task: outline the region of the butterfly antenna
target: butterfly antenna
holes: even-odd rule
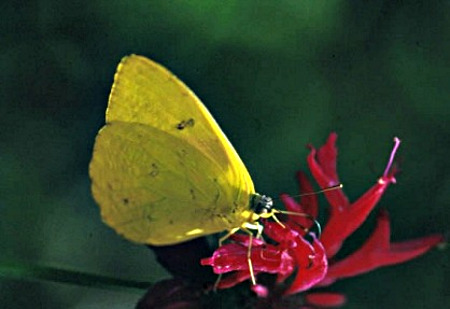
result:
[[[306,218],[312,221],[316,227],[318,232],[318,237],[319,239],[322,232],[322,229],[320,223],[312,216],[308,214],[304,213],[293,212],[291,211],[277,210],[273,209],[272,211],[274,220],[284,227],[284,225],[276,218],[275,213],[279,213],[288,215],[305,217]],[[343,188],[343,184],[339,182],[339,184],[322,189],[317,191],[304,193],[297,195],[291,196],[294,197],[298,197],[314,195]],[[305,228],[305,232],[307,232],[310,230]],[[279,199],[279,197],[278,197],[274,199]]]
[[[344,188],[343,187],[343,184],[341,183],[338,184],[333,186],[327,187],[327,188],[312,192],[303,193],[301,194],[291,196],[293,197],[298,197],[314,195],[320,194],[326,192],[335,190]]]

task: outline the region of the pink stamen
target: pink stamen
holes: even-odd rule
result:
[[[396,153],[398,149],[401,142],[401,141],[398,137],[394,137],[394,143],[395,143],[392,151],[390,155],[390,157],[387,165],[385,170],[383,174],[383,177],[387,177],[390,170]]]

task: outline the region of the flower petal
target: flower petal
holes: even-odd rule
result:
[[[318,150],[317,155],[317,159],[320,165],[324,171],[329,177],[338,181],[338,177],[336,167],[337,151],[337,147],[335,146],[337,138],[337,134],[333,131],[329,136],[326,143]]]
[[[325,307],[338,307],[344,305],[346,302],[346,296],[338,293],[324,292],[321,293],[319,292],[315,293],[310,293],[304,296],[307,303],[316,306]]]
[[[318,214],[318,202],[317,195],[313,194],[308,195],[303,195],[300,199],[300,203],[304,212],[308,214],[314,218],[317,218]],[[314,188],[306,176],[306,174],[300,171],[297,174],[297,179],[299,183],[300,191],[301,194],[314,192]]]
[[[281,244],[281,248],[285,249],[289,248],[296,247],[296,240],[300,233],[295,229],[291,228],[289,225],[281,226],[279,223],[265,220],[264,225],[264,232],[267,236]]]
[[[390,244],[390,230],[389,217],[387,211],[381,211],[378,217],[377,226],[374,232],[362,247],[356,252],[342,260],[334,264],[330,265],[327,275],[324,281],[321,285],[325,283],[330,284],[338,279],[355,276],[359,274],[367,272],[379,267],[400,263],[414,258],[426,252],[444,240],[442,235],[434,235],[404,242]]]
[[[225,289],[230,288],[242,282],[247,280],[251,277],[249,272],[247,271],[238,271],[226,275],[226,276],[222,277],[216,287],[218,289]],[[255,272],[256,276],[257,272]]]
[[[309,229],[314,223],[311,218],[317,218],[318,214],[318,206],[317,197],[315,194],[305,195],[301,196],[299,203],[293,198],[286,194],[281,194],[280,198],[284,205],[287,211],[288,211],[300,214],[298,216],[292,215],[288,215],[288,223],[294,223],[300,226],[304,229]],[[297,174],[297,178],[299,183],[300,189],[301,194],[315,192],[311,184],[303,172],[299,171]],[[310,218],[304,216],[301,216],[302,214],[310,216]]]
[[[327,251],[327,256],[330,258],[334,256],[340,249],[344,240],[354,232],[367,218],[370,213],[376,205],[387,188],[389,184],[395,181],[394,175],[381,177],[377,183],[371,188],[366,193],[350,206],[338,212],[333,212],[322,233],[321,240]]]
[[[234,243],[230,243],[220,247],[216,250],[211,258],[206,258],[201,260],[201,265],[208,265],[213,266],[214,273],[218,274],[222,274],[233,271],[242,270],[248,270],[248,266],[247,257],[248,248],[242,245]]]
[[[309,255],[309,265],[303,265],[304,249],[300,244],[299,247],[301,250],[296,249],[296,258],[298,267],[299,267],[295,278],[291,285],[284,293],[284,295],[288,295],[293,294],[307,290],[318,283],[325,277],[328,268],[328,264],[324,248],[318,239],[311,233],[313,237],[312,254]],[[303,242],[303,238],[299,237],[298,236],[299,242]]]
[[[249,270],[248,259],[247,261],[248,247],[234,243],[230,243],[222,246],[215,251],[212,257],[201,259],[201,264],[213,266],[214,273],[221,274],[233,271]],[[286,251],[280,249],[272,245],[268,244],[263,247],[251,247],[251,259],[254,272],[255,271],[274,273],[283,273],[292,271],[294,266],[293,259]]]
[[[332,209],[329,220],[325,227],[321,238],[322,242],[326,249],[328,258],[333,257],[340,249],[344,240],[354,232],[366,219],[372,210],[376,205],[389,185],[391,183],[395,183],[395,177],[396,169],[391,167],[393,160],[400,143],[400,139],[394,138],[395,143],[385,170],[382,177],[380,177],[377,183],[355,202],[345,207],[336,207],[332,205]]]
[[[318,151],[310,145],[310,153],[307,158],[310,171],[317,182],[322,189],[328,188],[340,184],[336,171],[337,149],[335,145],[337,137],[337,133],[331,133],[325,145],[321,147]],[[324,193],[331,206],[331,214],[336,209],[340,209],[349,205],[348,199],[343,192],[342,189],[338,189],[330,191]]]
[[[281,200],[285,206],[286,210],[291,212],[298,213],[300,216],[289,215],[286,223],[294,229],[298,231],[302,231],[311,227],[313,223],[311,219],[305,216],[301,216],[302,214],[309,215],[309,213],[304,209],[303,205],[296,202],[294,198],[286,194],[281,194],[280,197]]]
[[[220,274],[235,272],[223,278],[219,283],[217,288],[228,288],[250,278],[249,266],[247,256],[249,248],[244,245],[234,243],[230,243],[222,246],[216,250],[211,258],[205,258],[200,261],[202,265],[211,265],[215,274]],[[252,268],[255,275],[262,272],[278,274],[283,277],[287,277],[294,271],[294,258],[290,255],[288,251],[273,245],[267,244],[263,246],[252,247],[250,257],[252,264]]]
[[[234,241],[235,242],[245,246],[248,247],[250,243],[250,238],[248,234],[244,234],[234,233],[229,238],[229,239]],[[252,247],[254,247],[263,246],[265,243],[263,239],[259,239],[255,237],[252,237]]]

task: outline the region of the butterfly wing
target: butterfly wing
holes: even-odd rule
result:
[[[124,58],[118,67],[110,97],[106,117],[106,124],[100,131],[96,139],[90,170],[94,198],[100,206],[103,220],[126,238],[136,242],[158,245],[168,245],[239,226],[249,215],[248,207],[250,195],[254,193],[253,183],[245,167],[234,149],[208,111],[194,94],[179,80],[166,69],[144,57],[132,55]]]

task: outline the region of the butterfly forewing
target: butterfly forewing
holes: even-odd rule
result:
[[[106,123],[97,136],[90,168],[93,195],[100,206],[104,221],[125,237],[136,242],[163,245],[178,243],[199,236],[237,227],[244,221],[243,214],[248,208],[250,195],[254,193],[253,183],[240,158],[205,107],[187,87],[165,68],[144,57],[132,55],[123,59],[118,68],[111,93],[106,116]]]

